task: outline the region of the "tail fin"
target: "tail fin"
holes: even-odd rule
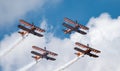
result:
[[[22,34],[22,32],[20,31],[17,32],[20,34]]]
[[[34,56],[31,57],[34,58],[36,62],[37,64],[38,62],[38,61],[36,57]]]
[[[19,34],[24,38],[28,36],[30,34],[25,31],[18,31]]]
[[[73,53],[78,56],[82,55],[82,53],[78,52],[79,53]]]
[[[25,33],[21,31],[18,31],[19,34],[23,36],[25,35]]]
[[[77,53],[73,53],[78,56],[78,57],[82,55],[83,54],[79,52]],[[85,55],[81,56],[84,57],[84,56]]]
[[[62,31],[66,34],[71,34],[71,32],[67,32],[67,30],[63,29]]]

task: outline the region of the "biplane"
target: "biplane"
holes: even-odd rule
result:
[[[93,48],[89,47],[89,44],[87,44],[87,46],[78,42],[75,43],[75,44],[83,48],[85,48],[85,50],[81,49],[77,47],[73,48],[77,51],[78,51],[78,53],[74,53],[78,56],[82,55],[80,54],[89,55],[91,57],[98,58],[96,57],[100,57],[99,56],[92,53],[90,52],[98,53],[102,52]]]
[[[41,52],[43,53],[39,53],[35,51],[32,51],[30,52],[36,56],[32,56],[32,59],[33,57],[36,61],[40,59],[40,58],[44,58],[48,60],[55,61],[56,59],[52,57],[51,57],[48,55],[55,56],[59,55],[55,53],[50,51],[46,50],[46,47],[43,48],[45,49],[40,48],[36,46],[32,46],[32,48]]]
[[[22,29],[24,31],[20,31],[17,33],[19,33],[23,36],[30,33],[37,36],[42,37],[43,37],[43,35],[39,33],[37,33],[39,32],[45,32],[45,30],[38,27],[33,24],[31,24],[23,20],[19,20],[21,24],[17,26],[19,27],[18,28]],[[36,31],[37,31],[39,31],[37,32]]]
[[[84,35],[87,34],[87,33],[79,29],[88,30],[89,30],[89,28],[83,25],[79,24],[78,24],[77,20],[76,22],[68,18],[64,18],[65,23],[64,21],[63,24],[63,26],[67,27],[69,29],[63,30],[65,34],[69,33],[69,34],[73,31],[75,31],[79,33]],[[74,26],[74,27],[68,24],[67,23],[73,24]]]

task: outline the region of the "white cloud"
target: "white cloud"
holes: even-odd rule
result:
[[[119,71],[120,69],[120,61],[119,63],[120,58],[119,53],[120,55],[120,47],[119,49],[120,43],[119,45],[120,39],[120,33],[118,32],[120,29],[120,23],[119,25],[120,18],[112,19],[109,14],[105,13],[103,13],[103,14],[96,18],[91,18],[88,24],[87,24],[90,29],[87,35],[86,36],[80,35],[76,33],[70,35],[70,38],[61,39],[53,36],[53,34],[51,33],[46,34],[45,37],[41,38],[31,35],[24,41],[19,45],[7,56],[1,59],[0,65],[1,65],[4,70],[5,71],[14,71],[26,65],[33,61],[32,60],[30,51],[34,49],[31,48],[32,45],[36,45],[37,46],[42,47],[46,46],[48,50],[50,50],[58,53],[59,55],[60,56],[56,57],[58,59],[54,62],[52,61],[48,61],[44,59],[41,61],[36,65],[32,68],[28,70],[30,71],[40,71],[38,70],[45,71],[53,71],[57,68],[60,67],[75,57],[73,47],[75,46],[73,42],[78,41],[86,44],[89,43],[91,47],[101,50],[101,53],[99,58],[95,59],[96,58],[91,58],[87,56],[86,56],[83,58],[82,58],[77,62],[71,66],[67,69],[64,71],[80,71],[78,70],[87,71],[89,70],[94,71]],[[6,49],[8,47],[5,45],[9,44],[11,44],[16,40],[15,38],[11,36],[7,36],[2,42],[2,48]],[[49,37],[49,41],[46,45],[46,40],[47,42]],[[15,34],[17,34],[16,32]],[[7,47],[4,47],[5,46]]]
[[[101,14],[99,17],[95,18],[91,18],[87,25],[88,25],[88,26],[90,29],[88,34],[86,38],[87,39],[83,39],[86,37],[82,37],[82,36],[78,34],[75,38],[76,33],[71,36],[71,38],[81,39],[80,42],[82,42],[86,44],[87,44],[86,41],[86,40],[88,40],[87,42],[91,43],[90,44],[90,46],[93,46],[91,47],[99,49],[103,52],[100,55],[100,57],[98,59],[89,61],[85,67],[86,69],[83,71],[89,71],[87,70],[96,71],[104,71],[102,70],[109,71],[118,71],[119,65],[120,67],[120,61],[119,63],[120,55],[119,57],[120,51],[120,47],[119,49],[120,43],[119,45],[120,39],[119,41],[120,37],[120,31],[119,33],[120,27],[120,17],[116,18],[117,19],[112,19],[109,14],[105,13]]]
[[[15,18],[20,18],[20,17],[25,15],[27,13],[31,11],[32,11],[43,8],[43,7],[52,4],[50,5],[58,4],[60,0],[50,0],[52,1],[46,0],[0,0],[0,15],[1,13],[0,20],[0,24],[1,26],[5,25],[6,27],[6,23],[9,24],[13,24],[14,21],[18,19]]]
[[[4,71],[14,71],[20,67],[22,67],[22,66],[27,64],[31,61],[32,61],[31,55],[30,51],[32,50],[32,46],[34,45],[38,45],[42,47],[44,47],[45,43],[45,41],[44,37],[42,38],[36,37],[38,36],[34,36],[30,34],[29,35],[20,45],[19,45],[13,50],[12,51],[11,53],[10,53],[6,56],[1,59],[1,63],[0,63],[3,67]],[[8,42],[8,44],[16,45],[13,43],[16,42],[17,39],[21,37],[19,35],[16,31],[14,34],[16,35],[9,36],[5,38],[8,39],[1,43],[2,47],[1,46],[1,50],[2,48],[7,49],[7,48],[5,43]]]

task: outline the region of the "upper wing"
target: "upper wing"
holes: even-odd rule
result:
[[[34,29],[40,32],[45,32],[45,30],[38,27],[25,21],[23,20],[19,20],[21,24],[25,24],[24,25],[32,27],[33,26],[36,28]]]
[[[87,53],[83,50],[79,48],[75,47],[74,49],[84,54],[86,54],[92,57],[100,57],[94,54],[88,53]]]
[[[33,49],[38,50],[44,52],[45,52],[47,51],[43,49],[36,46],[32,46]]]
[[[84,29],[85,30],[89,30],[89,28],[83,25],[79,24],[78,24],[80,28]]]
[[[59,55],[55,53],[47,50],[45,50],[36,46],[32,46],[32,48],[40,51],[46,52],[51,55],[55,56]]]
[[[45,32],[45,30],[38,27],[34,25],[34,27],[35,27],[37,31],[41,32]]]
[[[89,47],[78,42],[74,43],[79,46],[84,48],[88,48]]]
[[[21,24],[25,24],[24,25],[32,27],[33,25],[21,19],[22,20],[19,20]]]
[[[79,27],[85,30],[89,30],[89,28],[83,25],[79,24],[68,18],[64,18],[64,22],[65,21],[71,24],[79,25]]]
[[[56,56],[59,54],[53,53],[55,52],[47,51],[47,50],[45,51],[51,55]]]
[[[90,49],[92,51],[98,53],[102,52],[100,51],[87,46],[82,44],[78,42],[75,43],[75,44],[81,47]]]
[[[76,22],[74,22],[74,21],[70,19],[65,17],[64,20],[66,22],[70,23],[71,24],[75,24],[76,26]]]
[[[50,60],[55,61],[57,59],[47,56],[47,59]]]

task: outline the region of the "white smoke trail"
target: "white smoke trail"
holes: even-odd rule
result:
[[[30,63],[29,64],[24,66],[24,67],[17,70],[18,71],[27,71],[39,62],[40,62],[41,59],[39,59],[36,64],[36,61],[34,61]]]
[[[18,40],[17,39],[14,45],[10,46],[10,48],[3,50],[0,54],[0,58],[2,58],[2,57],[7,55],[8,54],[18,45],[24,40],[27,36],[21,39],[20,37]]]
[[[80,59],[83,55],[80,56],[75,58],[69,62],[57,69],[54,71],[62,71],[66,69],[67,68]]]

